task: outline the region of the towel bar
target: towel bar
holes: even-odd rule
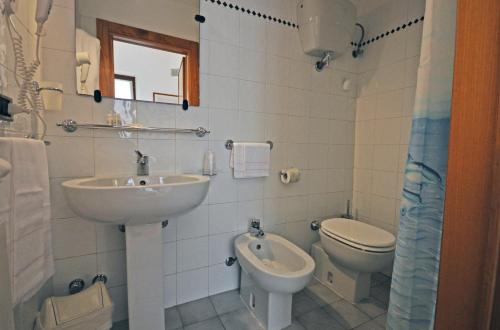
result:
[[[232,150],[233,148],[234,141],[232,140],[227,140],[225,143],[225,148],[228,150]],[[270,146],[271,151],[272,150],[274,145],[272,141],[266,141],[266,144],[267,142]]]
[[[129,125],[122,125],[118,126],[103,124],[78,124],[76,121],[69,119],[61,121],[63,122],[55,124],[63,129],[63,130],[69,133],[75,132],[78,128],[95,129],[121,130],[126,131],[136,131],[153,132],[176,133],[193,133],[199,137],[203,137],[211,132],[209,130],[202,127],[194,128],[170,128],[148,127]]]

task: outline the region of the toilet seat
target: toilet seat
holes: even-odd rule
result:
[[[371,252],[379,252],[377,253],[392,252],[395,248],[395,236],[386,231],[368,224],[359,221],[340,218],[334,218],[322,222],[321,227],[321,232],[330,238],[334,239],[352,247],[358,249]]]

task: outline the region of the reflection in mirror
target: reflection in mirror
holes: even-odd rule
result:
[[[114,79],[115,97],[126,99],[136,99],[148,101],[175,103],[182,103],[182,90],[184,86],[180,86],[181,79],[180,74],[185,57],[184,55],[143,46],[114,40],[113,45],[114,71]],[[162,100],[157,95],[164,95]],[[161,85],[161,90],[156,89]],[[142,83],[136,85],[136,81]]]
[[[115,70],[114,81],[115,97],[121,99],[136,100],[135,76],[131,76],[116,74]]]
[[[126,99],[166,103],[182,104],[186,100],[192,105],[199,105],[199,25],[194,18],[199,12],[199,0],[151,0],[146,3],[133,0],[76,0],[76,86],[79,94],[94,95],[94,90],[99,89],[103,96]]]

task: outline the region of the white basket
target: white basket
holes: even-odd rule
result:
[[[47,298],[44,302],[41,310],[37,316],[34,329],[37,330],[68,329],[75,330],[109,330],[112,326],[112,317],[113,305],[105,286],[102,282],[98,282],[87,289],[77,294],[61,297],[53,297]]]

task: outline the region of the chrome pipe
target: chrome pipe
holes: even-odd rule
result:
[[[144,127],[132,125],[118,125],[96,124],[80,124],[75,121],[71,119],[67,119],[62,121],[61,123],[57,123],[56,125],[63,128],[63,130],[69,133],[75,132],[78,128],[91,129],[101,129],[116,130],[146,132],[153,132],[176,133],[181,133],[194,134],[199,137],[203,137],[208,134],[210,134],[210,130],[203,127],[193,128],[172,128],[150,127]]]
[[[321,59],[315,63],[315,68],[317,72],[321,72],[325,67],[328,67],[332,58],[333,54],[332,52],[326,52]]]

